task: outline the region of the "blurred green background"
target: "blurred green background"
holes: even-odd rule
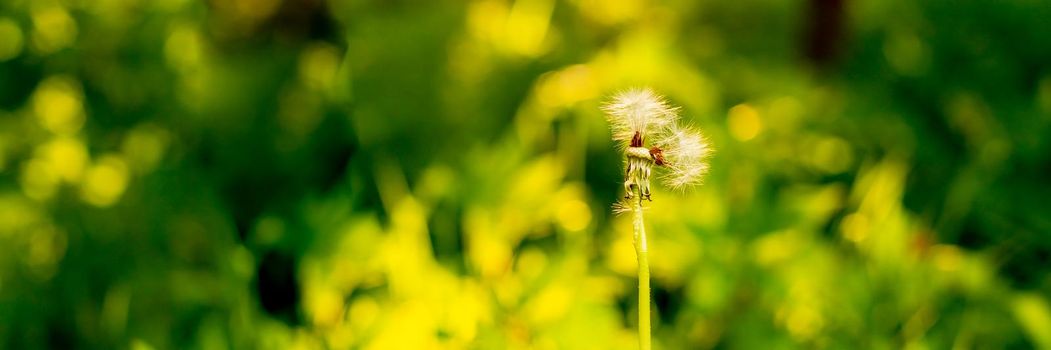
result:
[[[1051,143],[1051,5],[1041,0],[967,1],[747,0],[743,1],[543,0],[410,1],[234,0],[7,0],[0,3],[0,349],[635,349],[635,261],[628,219],[611,215],[624,170],[598,107],[613,91],[648,85],[682,107],[683,118],[705,131],[716,151],[705,185],[681,194],[657,188],[648,218],[653,274],[655,346],[662,349],[903,348],[918,349],[1051,348]]]

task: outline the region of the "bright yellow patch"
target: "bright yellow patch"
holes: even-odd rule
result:
[[[730,109],[727,122],[731,135],[736,139],[743,142],[754,139],[762,130],[762,123],[758,111],[749,105],[745,104],[739,104]]]
[[[128,167],[120,157],[114,156],[106,156],[90,168],[85,175],[81,190],[81,196],[84,201],[92,205],[100,207],[107,207],[112,205],[118,201],[123,194],[129,181]]]

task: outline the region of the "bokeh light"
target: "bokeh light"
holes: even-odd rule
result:
[[[24,39],[23,32],[16,22],[8,18],[4,18],[0,17],[0,61],[6,61],[16,57],[23,51]]]

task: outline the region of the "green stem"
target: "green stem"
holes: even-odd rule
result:
[[[638,328],[640,349],[645,350],[651,350],[650,303],[650,277],[648,257],[647,237],[646,235],[642,207],[642,197],[640,192],[634,205],[634,240],[638,262],[638,277],[639,281],[638,306],[638,317],[639,315]]]

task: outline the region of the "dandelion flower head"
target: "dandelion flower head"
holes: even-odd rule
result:
[[[613,138],[622,149],[628,147],[637,132],[641,137],[645,137],[651,133],[660,133],[677,119],[677,108],[673,108],[661,97],[649,89],[631,89],[617,94],[602,108],[606,113],[611,129]]]
[[[658,175],[667,187],[680,190],[692,185],[700,184],[703,177],[709,170],[708,160],[711,150],[705,137],[695,128],[680,124],[678,113],[678,108],[670,106],[665,99],[648,89],[632,89],[614,95],[609,103],[603,106],[613,139],[626,156],[625,186],[625,199],[631,199],[636,193],[644,199],[650,199],[649,182],[653,167],[666,169]],[[622,211],[626,208],[622,205],[619,209],[614,211]],[[648,147],[645,141],[650,141]]]

